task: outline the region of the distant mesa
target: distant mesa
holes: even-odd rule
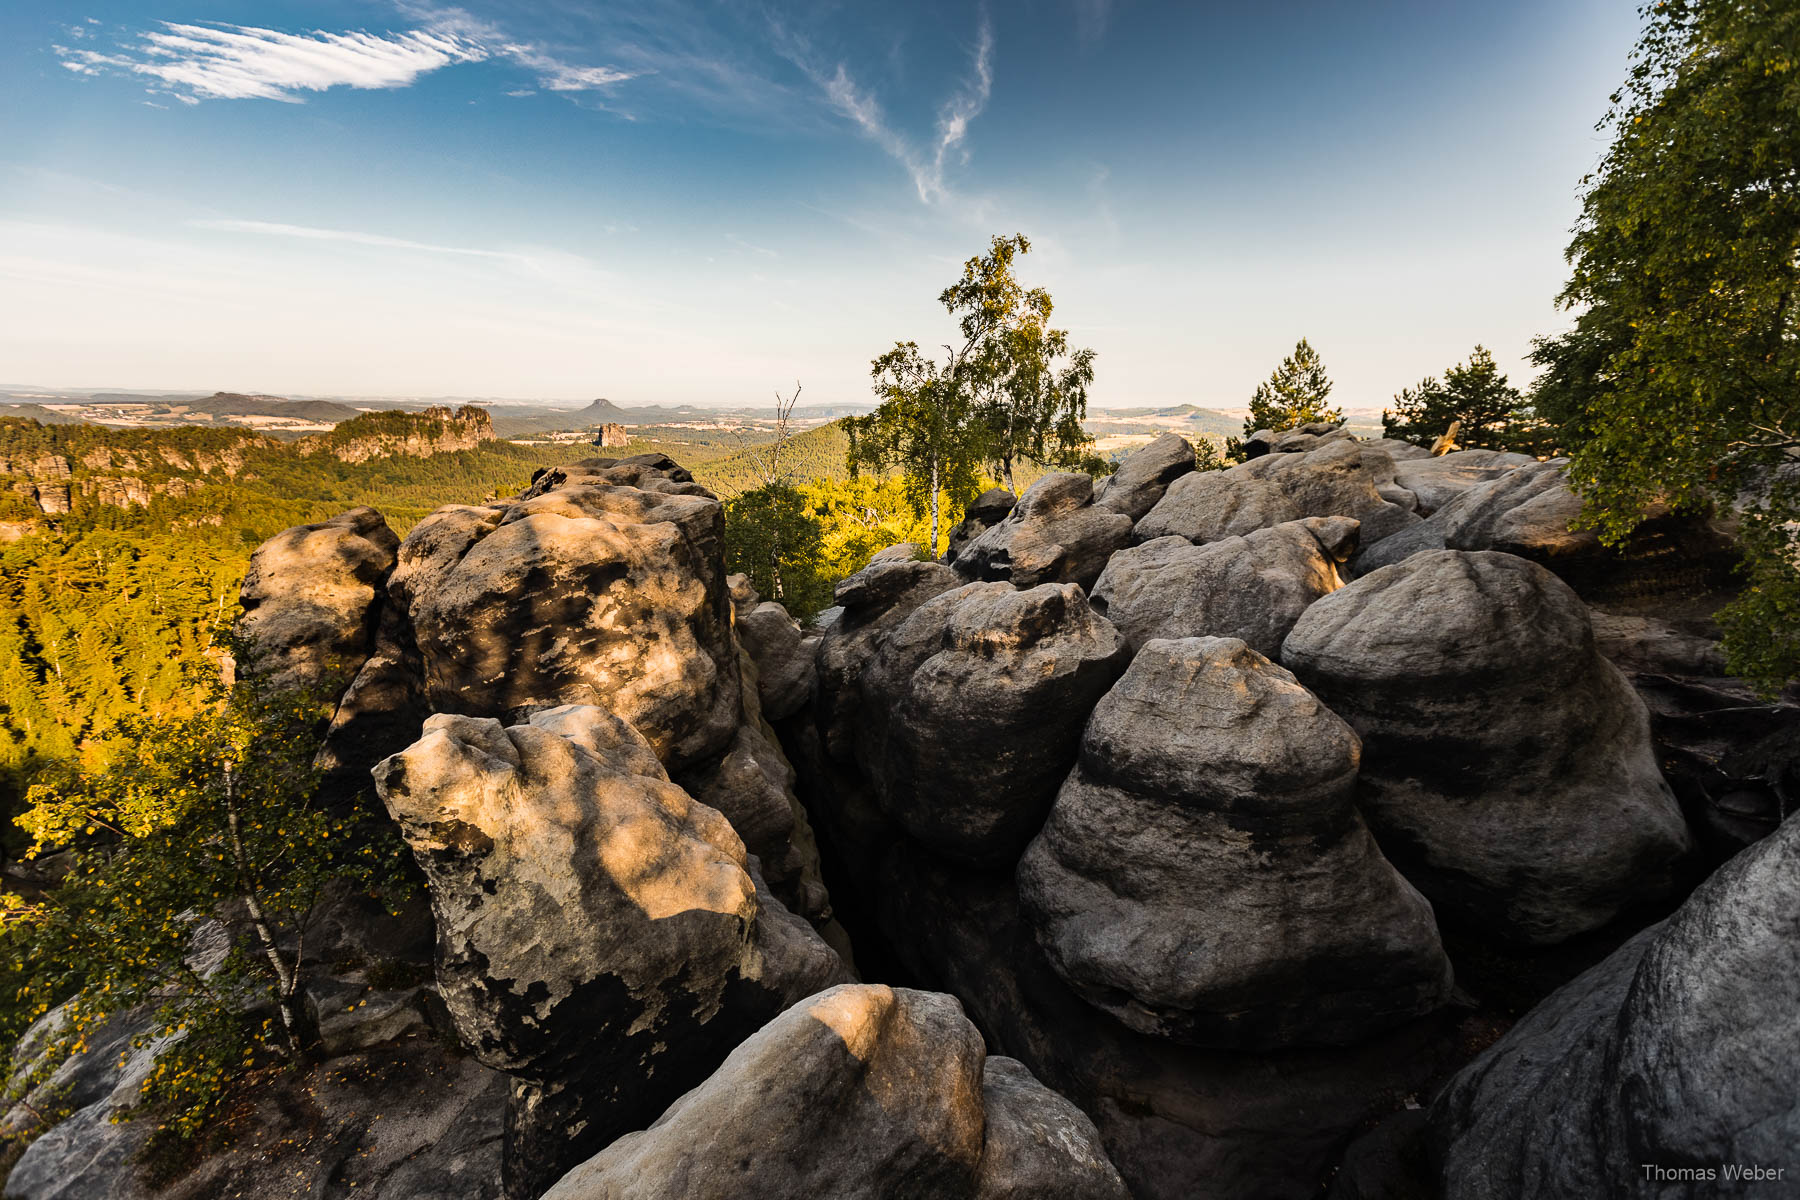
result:
[[[623,447],[628,445],[631,439],[630,434],[626,426],[615,422],[601,425],[598,434],[594,440],[594,444],[601,447]]]

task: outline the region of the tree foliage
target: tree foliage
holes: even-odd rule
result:
[[[1535,452],[1544,440],[1526,396],[1507,381],[1488,350],[1477,344],[1467,362],[1447,368],[1441,381],[1431,376],[1395,396],[1393,408],[1382,413],[1385,436],[1427,445],[1448,433],[1454,423],[1458,428],[1456,443],[1463,447]]]
[[[203,709],[177,717],[124,717],[113,732],[132,752],[109,756],[105,767],[35,784],[20,823],[31,835],[33,853],[71,847],[73,867],[61,883],[33,902],[7,895],[0,970],[12,976],[0,1017],[10,1037],[60,1004],[47,1036],[29,1044],[37,1065],[13,1081],[15,1097],[39,1083],[104,1020],[134,1010],[149,1010],[151,1023],[136,1045],[159,1044],[156,1064],[143,1084],[143,1108],[157,1116],[159,1131],[180,1140],[195,1136],[215,1112],[227,1081],[239,1071],[275,1058],[299,1065],[313,1056],[317,1038],[303,1003],[306,920],[327,880],[374,888],[386,881],[397,847],[354,835],[343,821],[311,803],[317,780],[312,758],[324,705],[304,695],[269,693],[245,684],[226,694],[204,684],[209,699]]]
[[[1243,431],[1245,439],[1263,428],[1278,432],[1314,422],[1342,422],[1342,409],[1327,407],[1326,400],[1332,388],[1318,354],[1303,336],[1296,345],[1295,349],[1253,393]]]
[[[760,596],[780,601],[792,615],[805,619],[829,603],[832,584],[818,569],[824,529],[798,488],[786,482],[773,482],[744,493],[725,503],[725,558],[727,571],[744,573]]]
[[[1800,634],[1793,619],[1800,597],[1794,537],[1796,452],[1800,450],[1800,340],[1796,326],[1796,288],[1800,275],[1800,9],[1791,0],[1664,0],[1643,9],[1646,25],[1628,77],[1601,124],[1613,140],[1598,169],[1584,181],[1583,210],[1569,250],[1573,273],[1561,300],[1579,312],[1573,331],[1539,343],[1533,357],[1546,369],[1535,403],[1573,446],[1571,472],[1586,501],[1586,515],[1607,541],[1620,542],[1649,507],[1662,501],[1687,510],[1753,496],[1744,515],[1749,589],[1724,617],[1733,668],[1771,687],[1800,673]]]
[[[944,531],[939,494],[963,504],[976,493],[983,465],[991,466],[1011,487],[1016,466],[1021,460],[1091,470],[1102,469],[1082,424],[1094,371],[1092,350],[1070,350],[1067,332],[1048,327],[1053,305],[1046,289],[1026,289],[1014,275],[1013,264],[1031,247],[1023,235],[993,237],[988,253],[967,259],[961,278],[940,293],[939,301],[958,322],[960,342],[945,345],[943,361],[925,355],[915,341],[900,342],[871,363],[880,406],[868,416],[846,419],[850,469],[899,470],[919,511],[931,514],[929,542],[936,553]]]

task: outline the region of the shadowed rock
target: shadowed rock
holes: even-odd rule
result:
[[[1614,1197],[1773,1196],[1793,1190],[1800,1133],[1800,1075],[1794,1070],[1793,1048],[1800,1043],[1800,819],[1789,819],[1778,831],[1728,862],[1666,921],[1647,930],[1538,1006],[1452,1081],[1430,1111],[1431,1140],[1447,1200],[1505,1200],[1522,1195]],[[1646,1178],[1643,1167],[1710,1168],[1715,1178]],[[1726,1169],[1750,1164],[1786,1171],[1781,1177],[1732,1178]]]
[[[595,707],[571,706],[536,713],[527,724],[505,728],[496,719],[432,716],[419,742],[376,767],[376,785],[429,881],[438,926],[438,984],[460,1035],[480,1060],[515,1077],[508,1117],[507,1195],[534,1198],[549,1182],[624,1131],[636,1127],[714,1068],[731,1047],[789,1003],[843,977],[841,962],[827,946],[755,886],[742,843],[725,818],[670,783],[651,745],[628,724]]]
[[[1005,518],[1017,504],[1017,499],[1011,491],[997,487],[985,491],[965,509],[963,519],[950,533],[944,561],[953,564],[969,543]]]
[[[1571,589],[1542,567],[1511,555],[1434,550],[1371,574],[1316,602],[1302,615],[1283,646],[1283,662],[1361,735],[1365,747],[1358,800],[1389,857],[1446,913],[1504,937],[1530,943],[1553,943],[1603,925],[1632,905],[1666,896],[1691,839],[1651,749],[1646,708],[1614,666],[1599,655],[1586,609]]]
[[[1416,515],[1382,497],[1367,461],[1385,457],[1347,437],[1326,439],[1318,449],[1305,453],[1269,453],[1223,471],[1195,472],[1175,480],[1155,507],[1137,524],[1132,538],[1139,543],[1173,534],[1201,544],[1308,517],[1345,516],[1360,520],[1362,544],[1372,544],[1417,522]]]
[[[1082,758],[1018,869],[1022,908],[1055,968],[1084,997],[1134,1029],[1195,1044],[1237,1049],[1355,1041],[1441,1006],[1450,991],[1450,975],[1429,904],[1382,858],[1353,804],[1359,747],[1355,733],[1282,669],[1234,638],[1150,641],[1096,708],[1082,740]]]
[[[816,666],[812,647],[804,642],[800,628],[779,602],[763,601],[737,610],[735,627],[738,639],[755,663],[759,698],[765,718],[777,722],[791,716],[808,702],[816,679]]]
[[[1353,518],[1333,517],[1295,521],[1197,546],[1180,537],[1163,537],[1115,553],[1093,588],[1093,603],[1137,648],[1153,638],[1212,636],[1240,638],[1266,657],[1276,657],[1289,629],[1311,602],[1343,585],[1338,569],[1356,551],[1359,527]]]
[[[1046,583],[1074,582],[1089,588],[1105,566],[1107,558],[1130,539],[1132,518],[1093,503],[1093,478],[1083,473],[1055,472],[1045,475],[1028,488],[1010,514],[968,543],[957,556],[955,566],[966,576],[981,580],[1009,581],[1022,589]]]
[[[912,836],[941,853],[975,863],[1010,862],[1035,832],[1074,759],[1079,731],[1094,703],[1125,667],[1130,650],[1110,623],[1093,613],[1078,586],[1046,584],[1021,592],[1004,583],[977,583],[927,600],[889,635],[861,681],[863,724],[858,733],[857,756],[883,810]]]
[[[325,522],[291,528],[268,540],[253,553],[239,593],[244,610],[237,629],[252,642],[250,657],[238,666],[244,674],[263,678],[273,687],[342,691],[370,653],[380,615],[383,585],[395,564],[399,541],[377,511],[363,506]]]
[[[839,987],[785,1012],[735,1050],[712,1077],[671,1106],[649,1130],[628,1135],[567,1174],[543,1200],[742,1200],[749,1197],[831,1197],[835,1200],[1000,1200],[1028,1196],[1046,1200],[1124,1200],[1127,1195],[1087,1119],[1009,1060],[986,1059],[980,1035],[952,997],[873,985]]]

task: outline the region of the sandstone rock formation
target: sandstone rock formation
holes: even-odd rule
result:
[[[537,712],[528,723],[507,728],[495,719],[434,715],[416,745],[376,767],[376,785],[430,883],[438,930],[439,986],[462,1039],[483,1062],[515,1077],[508,1117],[507,1195],[523,1200],[699,1081],[743,1038],[788,1004],[842,977],[842,964],[827,946],[755,886],[741,841],[724,818],[671,784],[651,744],[623,720],[595,707],[568,706]]]
[[[1433,551],[1373,573],[1315,602],[1299,619],[1283,646],[1282,661],[1364,739],[1359,801],[1388,857],[1431,899],[1440,913],[1521,942],[1549,944],[1601,926],[1633,905],[1667,896],[1691,840],[1651,748],[1646,710],[1621,674],[1597,652],[1587,610],[1568,587],[1542,567],[1506,553]]]
[[[969,543],[1005,518],[1017,504],[1017,497],[1009,490],[997,487],[985,491],[966,507],[963,519],[950,533],[944,561],[953,564]]]
[[[1386,457],[1363,447],[1347,436],[1324,439],[1318,448],[1305,452],[1273,452],[1222,471],[1195,472],[1175,480],[1155,507],[1137,523],[1133,536],[1138,543],[1173,534],[1202,544],[1307,517],[1349,516],[1361,521],[1361,542],[1368,546],[1417,523],[1418,518],[1406,508],[1383,498],[1368,464]]]
[[[1124,1200],[1128,1193],[1100,1147],[1092,1123],[1010,1060],[986,1058],[980,1035],[951,997],[874,985],[836,987],[789,1010],[739,1046],[712,1077],[671,1106],[650,1129],[625,1136],[563,1177],[543,1200],[740,1200],[747,1197],[832,1197],[836,1200],[879,1200],[932,1197],[936,1200]]]
[[[975,583],[924,601],[891,633],[860,680],[861,702],[856,754],[884,812],[920,842],[946,855],[976,863],[1010,863],[1037,829],[1074,757],[1078,733],[1094,703],[1125,668],[1129,649],[1111,624],[1093,613],[1078,585],[1045,584],[1022,591],[1004,583]]]
[[[755,664],[758,694],[763,714],[769,721],[779,721],[793,715],[810,700],[817,673],[812,647],[803,641],[802,631],[781,604],[771,601],[758,601],[736,611],[735,626],[739,640]]]
[[[1095,709],[1082,740],[1081,760],[1017,871],[1023,908],[1057,971],[1085,998],[1142,1032],[1228,1049],[1353,1042],[1436,1008],[1449,996],[1450,974],[1429,905],[1381,856],[1353,804],[1359,749],[1357,736],[1282,669],[1234,638],[1151,640]]]
[[[1161,434],[1149,443],[1125,456],[1120,462],[1116,471],[1096,486],[1096,505],[1126,515],[1135,522],[1149,512],[1162,497],[1172,481],[1196,469],[1196,456],[1192,444],[1179,434],[1172,432]]]
[[[1154,638],[1213,636],[1240,638],[1265,656],[1276,658],[1287,634],[1308,604],[1343,585],[1340,569],[1356,551],[1360,525],[1352,518],[1332,517],[1295,521],[1197,546],[1180,537],[1162,537],[1115,553],[1093,588],[1093,606],[1115,624],[1135,648]]]
[[[1789,819],[1775,834],[1743,852],[1699,888],[1671,918],[1643,933],[1540,1005],[1452,1082],[1430,1111],[1430,1137],[1446,1200],[1496,1200],[1524,1195],[1660,1198],[1784,1194],[1794,1183],[1793,1151],[1800,1142],[1793,1050],[1800,1041],[1800,819]],[[1752,1164],[1785,1175],[1755,1179],[1730,1172]]]
[[[273,687],[343,690],[371,652],[383,598],[383,585],[395,562],[399,541],[378,512],[364,506],[325,522],[291,528],[265,542],[252,556],[239,595],[244,611],[238,630],[252,642],[252,654],[239,670],[264,678]]]
[[[959,572],[973,579],[1009,581],[1022,589],[1045,583],[1077,583],[1086,588],[1094,583],[1112,552],[1126,544],[1132,532],[1132,517],[1094,503],[1092,477],[1082,473],[1052,472],[1032,484],[1007,516],[969,542],[959,551],[954,564]]]

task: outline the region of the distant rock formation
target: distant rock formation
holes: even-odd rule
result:
[[[605,448],[624,447],[628,445],[631,439],[629,431],[626,426],[616,423],[606,423],[601,425],[593,444]]]
[[[434,406],[417,413],[390,411],[367,413],[339,424],[329,433],[303,439],[296,446],[302,456],[327,453],[343,462],[357,463],[388,455],[420,457],[471,449],[495,437],[489,412],[479,406],[469,405],[453,410],[444,406]]]

